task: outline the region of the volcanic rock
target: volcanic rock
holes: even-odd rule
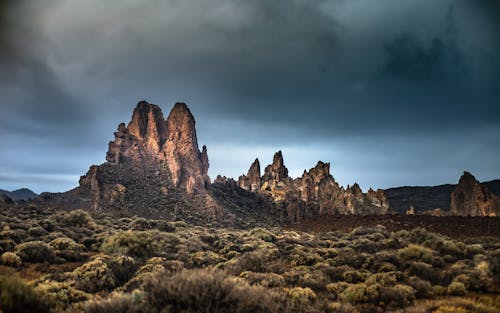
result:
[[[489,191],[487,187],[479,183],[472,174],[468,172],[464,172],[451,196],[450,215],[471,216],[496,216],[500,214],[500,198]]]
[[[131,208],[145,210],[166,210],[170,207],[178,205],[173,202],[193,202],[193,206],[198,206],[207,210],[214,216],[222,212],[210,195],[210,180],[207,174],[209,165],[207,151],[204,145],[201,152],[198,147],[194,117],[184,103],[176,103],[166,120],[159,106],[142,101],[137,105],[127,126],[122,122],[115,133],[115,140],[110,142],[106,158],[107,162],[98,166],[91,166],[87,174],[81,177],[79,187],[72,192],[82,201],[88,203],[91,209],[98,210],[109,208]]]
[[[260,164],[258,157],[252,164],[247,173],[247,175],[243,175],[239,177],[238,182],[239,186],[244,189],[252,191],[256,191],[260,189],[261,185]]]
[[[258,177],[259,173],[258,159],[252,165],[247,175],[242,175],[238,181],[239,186],[244,189],[253,191],[267,196],[284,209],[285,216],[290,221],[297,221],[321,215],[352,214],[386,214],[390,212],[390,207],[382,190],[374,191],[370,189],[365,195],[357,184],[345,189],[338,184],[330,173],[330,164],[319,161],[316,166],[305,172],[301,177],[293,179],[288,176],[288,171],[284,164],[282,152],[278,151],[274,156],[272,164],[267,166],[262,177]]]

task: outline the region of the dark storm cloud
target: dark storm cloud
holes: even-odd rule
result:
[[[500,84],[499,1],[442,0],[400,1],[325,0],[311,1],[224,0],[144,1],[121,0],[97,1],[46,0],[42,1],[0,1],[0,140],[13,148],[0,151],[0,184],[17,184],[15,168],[28,178],[30,173],[54,178],[52,189],[62,188],[61,177],[75,177],[83,173],[89,164],[103,162],[106,145],[118,123],[128,121],[135,103],[142,99],[161,105],[166,113],[175,101],[187,101],[197,119],[200,142],[208,145],[211,158],[211,175],[220,173],[236,176],[245,171],[254,157],[272,158],[272,151],[280,148],[292,154],[287,159],[292,172],[298,172],[312,163],[307,154],[339,165],[345,182],[351,176],[367,185],[380,186],[402,181],[382,175],[390,171],[413,172],[422,159],[414,151],[426,151],[447,174],[439,177],[453,177],[466,167],[474,169],[475,163],[465,147],[478,147],[477,142],[494,142],[500,132]],[[352,157],[363,152],[360,147],[369,147],[371,158],[380,160],[375,171],[361,166],[368,160]],[[500,172],[499,166],[491,166],[484,156],[478,177],[487,177]],[[460,152],[452,166],[439,158],[443,146]],[[401,150],[400,159],[408,162],[383,161],[387,152]],[[483,155],[496,155],[499,147],[480,145]],[[55,160],[61,163],[58,180],[52,176]],[[407,142],[415,142],[416,150],[406,146]],[[307,147],[308,153],[301,152],[299,147]]]

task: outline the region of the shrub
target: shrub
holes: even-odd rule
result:
[[[279,304],[274,294],[264,287],[258,286],[251,286],[247,283],[232,277],[227,276],[224,272],[218,271],[198,270],[185,270],[176,274],[168,279],[164,279],[163,275],[158,275],[155,277],[151,277],[144,283],[144,290],[146,293],[145,301],[151,305],[159,311],[168,308],[170,312],[204,312],[208,313],[229,312],[241,313],[260,312],[277,312]]]
[[[68,283],[57,282],[53,281],[49,281],[47,282],[43,282],[36,286],[35,290],[40,291],[47,295],[47,297],[60,311],[64,310],[68,308],[72,305],[79,302],[85,301],[90,299],[90,295],[74,288]]]
[[[462,296],[466,294],[466,288],[464,284],[460,282],[456,281],[454,282],[453,282],[448,286],[447,291],[448,294],[454,296]]]
[[[350,286],[350,284],[345,282],[334,282],[336,283],[331,283],[326,286],[326,288],[330,293],[332,298],[334,299],[338,299],[339,295],[346,289]]]
[[[101,291],[111,291],[116,285],[116,277],[103,258],[98,257],[93,260],[84,264],[73,271],[73,273],[75,280],[75,287],[86,292],[93,293]]]
[[[194,265],[198,267],[204,267],[210,265],[214,265],[218,263],[226,261],[226,259],[220,256],[216,253],[211,251],[198,251],[200,252],[193,253],[191,256]]]
[[[118,293],[114,293],[109,297],[105,299],[95,300],[86,302],[82,307],[83,312],[88,313],[113,313],[117,312],[124,313],[140,313],[149,312],[147,303],[143,302],[143,295],[138,291],[134,291],[136,292],[126,294]],[[169,311],[165,311],[165,313],[171,312]]]
[[[266,287],[285,287],[285,281],[283,276],[273,273],[258,273],[249,271],[245,271],[238,276],[248,281],[252,285],[260,285]]]
[[[41,241],[30,241],[17,245],[15,249],[16,254],[20,256],[23,262],[30,262],[34,263],[39,262],[53,262],[55,259],[55,253],[52,247],[45,243]]]
[[[406,261],[421,261],[427,263],[431,263],[433,259],[433,251],[430,249],[423,246],[414,244],[411,244],[406,247],[399,250],[398,254],[400,258]]]
[[[421,279],[416,276],[412,276],[407,280],[407,284],[412,287],[415,291],[415,293],[416,297],[425,298],[432,296],[432,285],[427,281]]]
[[[374,274],[370,276],[366,279],[365,283],[369,285],[372,284],[378,284],[385,287],[393,286],[396,284],[399,275],[395,272],[389,272],[385,273],[380,273]]]
[[[387,287],[381,288],[380,293],[380,299],[386,303],[388,303],[393,307],[405,307],[413,303],[415,297],[413,288],[409,286],[401,284],[398,284],[393,287]]]
[[[267,230],[262,228],[255,228],[250,231],[249,234],[251,237],[258,238],[264,241],[268,242],[272,242],[276,240],[276,238],[274,234]]]
[[[22,260],[21,259],[17,254],[10,252],[5,252],[0,256],[0,260],[1,264],[12,267],[16,268],[20,266],[22,264]]]
[[[306,288],[297,287],[287,290],[287,292],[288,300],[295,306],[305,306],[309,305],[314,301],[316,300],[317,296],[310,288]]]
[[[2,276],[0,278],[0,310],[4,313],[36,313],[49,312],[51,305],[42,293],[35,291],[33,287],[28,285],[22,280],[13,275],[9,276]]]
[[[342,275],[342,280],[349,283],[355,283],[364,282],[370,275],[370,273],[366,271],[348,270],[350,271],[345,271]]]
[[[154,256],[160,256],[169,252],[175,252],[175,247],[180,243],[179,239],[175,234],[167,233],[163,233],[156,231],[127,231],[123,232],[120,232],[106,239],[101,247],[101,251],[102,251],[108,254],[124,254],[132,257],[141,258],[150,258]]]
[[[68,261],[81,261],[85,259],[86,255],[84,254],[85,246],[81,244],[76,243],[73,239],[66,237],[61,237],[53,240],[48,244],[56,250],[55,252],[58,257],[61,257]]]
[[[343,301],[354,303],[364,303],[369,302],[373,303],[378,299],[379,295],[378,291],[380,287],[378,284],[372,285],[367,285],[363,283],[358,284],[353,284],[349,286],[339,295],[339,299]]]
[[[423,262],[411,262],[407,270],[407,274],[417,276],[432,283],[440,283],[442,280],[442,273],[431,265]]]
[[[87,212],[83,210],[74,210],[67,213],[63,214],[62,219],[63,223],[69,226],[84,227],[93,229],[96,225],[93,219],[88,212]]]

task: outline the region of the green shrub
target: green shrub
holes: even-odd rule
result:
[[[22,260],[21,259],[17,254],[10,252],[5,252],[0,256],[0,260],[1,264],[12,267],[16,268],[20,266],[22,264]]]
[[[329,294],[334,300],[338,299],[340,294],[351,285],[349,283],[343,282],[337,282],[333,283],[327,284],[326,288],[327,290],[330,294]]]
[[[61,311],[67,309],[71,306],[76,303],[82,302],[90,299],[90,295],[74,288],[68,283],[59,282],[51,281],[47,281],[37,285],[35,289],[37,291],[43,292],[47,297],[50,301],[56,307]]]
[[[287,290],[287,297],[290,302],[296,307],[306,306],[311,304],[316,300],[317,296],[310,288],[306,288],[296,287]]]
[[[28,241],[30,242],[21,243],[15,247],[16,254],[20,256],[23,262],[29,262],[33,263],[42,262],[53,262],[55,259],[55,253],[52,247],[45,243],[41,241]]]
[[[116,285],[116,278],[113,272],[109,267],[104,258],[98,257],[93,260],[84,264],[73,271],[73,273],[75,280],[75,287],[86,292],[93,293],[101,291],[110,291],[114,289]]]
[[[96,224],[93,219],[88,212],[87,212],[83,210],[74,210],[69,212],[62,215],[62,221],[65,225],[70,226],[82,227],[91,228],[91,229],[95,228]]]
[[[397,283],[398,279],[398,276],[400,276],[400,273],[392,272],[389,272],[385,273],[377,273],[370,276],[366,279],[365,283],[369,285],[374,284],[378,284],[385,287],[393,286]]]
[[[178,237],[174,234],[155,231],[126,231],[124,232],[120,232],[106,239],[102,245],[100,250],[105,253],[110,254],[123,254],[137,258],[150,258],[156,256],[161,256],[167,253],[176,251],[176,247],[180,241]]]
[[[433,259],[433,251],[430,249],[423,246],[414,244],[411,244],[406,247],[399,250],[398,254],[400,258],[406,261],[419,261],[427,263],[431,263]]]
[[[454,282],[453,282],[448,286],[447,291],[448,294],[454,296],[462,296],[466,294],[466,288],[464,284],[460,282],[456,281]]]
[[[82,261],[86,259],[86,254],[84,254],[85,246],[81,244],[76,243],[73,239],[66,237],[61,237],[53,240],[49,243],[52,248],[55,249],[56,256],[63,258],[67,261],[74,262]]]
[[[376,302],[379,297],[379,292],[380,286],[377,284],[369,285],[362,283],[359,284],[353,284],[347,287],[339,296],[340,300],[352,303],[365,303],[369,302],[372,303]]]

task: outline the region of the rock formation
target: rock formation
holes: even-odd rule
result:
[[[267,166],[262,177],[260,177],[260,167],[257,159],[251,166],[247,175],[243,175],[239,178],[238,183],[240,188],[266,195],[271,198],[284,209],[287,220],[296,221],[320,215],[351,214],[386,214],[390,212],[389,205],[382,190],[374,191],[370,189],[365,195],[357,184],[345,189],[338,184],[330,173],[330,164],[319,161],[316,166],[305,172],[301,177],[293,179],[288,176],[288,171],[284,164],[282,154],[279,150],[274,156],[272,164]]]
[[[87,199],[91,204],[91,208],[95,210],[108,207],[137,206],[147,209],[164,205],[165,210],[174,199],[181,200],[185,198],[202,200],[199,206],[210,209],[214,215],[220,210],[209,194],[210,180],[207,174],[209,165],[206,146],[199,151],[195,126],[195,121],[192,114],[184,103],[176,103],[166,121],[159,106],[141,101],[134,110],[131,121],[127,126],[122,122],[115,133],[115,140],[110,142],[106,158],[107,162],[98,166],[91,166],[86,175],[81,177],[79,187],[74,192],[82,199]]]
[[[260,164],[259,160],[255,158],[255,160],[252,164],[247,174],[248,175],[243,175],[239,177],[238,182],[239,186],[244,189],[252,191],[256,191],[260,189],[261,185]]]
[[[500,215],[500,197],[497,196],[490,192],[488,188],[477,181],[473,175],[468,172],[464,172],[451,196],[450,215],[471,216],[496,216]]]

